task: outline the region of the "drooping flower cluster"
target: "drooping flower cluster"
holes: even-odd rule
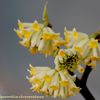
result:
[[[62,41],[64,45],[65,41],[63,40],[61,40],[60,35],[59,33],[55,33],[52,29],[48,27],[43,25],[44,24],[41,24],[36,21],[35,21],[32,23],[23,23],[19,21],[18,20],[18,24],[19,28],[16,30],[15,28],[15,31],[21,40],[20,43],[22,45],[25,47],[29,48],[29,51],[33,54],[38,53],[36,52],[42,53],[46,55],[51,55],[56,52],[57,52],[59,45],[61,45]]]
[[[44,94],[53,96],[54,98],[57,97],[67,98],[74,95],[80,91],[80,88],[75,85],[74,80],[75,82],[75,77],[70,75],[67,70],[61,69],[62,70],[52,69],[48,67],[33,67],[31,64],[30,67],[28,71],[29,71],[30,75],[28,78],[27,76],[27,78],[31,84],[32,85],[31,89],[34,91],[39,93],[40,92]]]
[[[36,20],[34,23],[23,23],[19,21],[18,23],[19,29],[15,30],[17,34],[21,39],[20,44],[24,46],[25,47],[29,48],[29,51],[34,54],[35,53],[39,52],[44,54],[47,55],[52,55],[53,52],[57,51],[57,47],[53,46],[53,45],[56,41],[60,39],[59,34],[60,33],[55,33],[52,29],[48,27],[44,27],[44,26],[43,24],[39,24]]]
[[[31,84],[32,84],[32,88],[30,88],[34,90],[33,91],[44,93],[44,94],[54,96],[52,97],[56,97],[59,96],[63,98],[67,98],[74,95],[80,91],[80,88],[76,86],[74,82],[75,82],[76,77],[69,74],[68,70],[74,72],[76,68],[77,70],[78,68],[79,72],[83,73],[84,71],[83,67],[80,66],[79,63],[80,60],[78,54],[74,51],[71,49],[63,49],[59,50],[58,54],[55,58],[55,67],[56,68],[52,69],[49,67],[32,67],[32,65],[30,65],[29,72],[30,73],[28,79]]]

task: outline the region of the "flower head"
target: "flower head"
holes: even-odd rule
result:
[[[67,69],[73,72],[74,70],[75,72],[75,70],[79,64],[80,58],[79,54],[72,49],[61,49],[58,53],[58,54],[55,59],[55,63],[57,67],[58,68],[62,68]]]
[[[35,21],[32,25],[32,27],[35,32],[39,31],[41,27],[39,23],[35,20]]]
[[[18,29],[14,29],[20,39],[21,39],[20,44],[25,47],[30,48],[31,44],[31,39],[36,33],[36,32],[40,30],[40,26],[41,27],[43,26],[36,21],[33,23],[25,23],[18,20]]]
[[[91,40],[90,38],[89,45],[89,46],[91,49],[99,47],[98,46],[98,40],[96,40],[92,38]]]
[[[75,44],[74,45],[73,47],[75,51],[76,51],[80,54],[82,59],[84,59],[82,61],[87,65],[92,66],[90,67],[95,67],[96,66],[96,62],[100,60],[100,48],[99,44],[97,40],[93,38],[86,38],[82,40]]]
[[[67,70],[61,70],[51,69],[47,67],[32,67],[32,65],[30,65],[29,73],[32,74],[27,78],[32,86],[31,89],[34,91],[42,93],[46,95],[50,95],[54,97],[54,98],[58,97],[65,98],[69,98],[67,97],[72,96],[74,95],[80,91],[80,88],[75,85],[73,78],[73,76],[70,76],[70,75]]]
[[[76,41],[78,39],[79,35],[79,34],[74,27],[72,34],[73,37]]]
[[[60,37],[59,34],[60,33],[55,33],[51,28],[47,27],[46,26],[43,30],[43,32],[41,36],[41,40],[39,45],[38,48],[39,51],[47,56],[49,55],[53,55],[58,49],[57,47],[53,45],[57,39],[58,41]]]
[[[67,47],[72,47],[72,46],[80,41],[85,38],[88,38],[88,35],[84,33],[80,32],[78,32],[74,27],[72,31],[68,31],[65,26],[64,33],[65,39],[68,43],[67,42]]]
[[[32,54],[39,53],[45,54],[47,56],[51,55],[55,55],[58,50],[58,47],[62,45],[63,44],[65,43],[61,41],[62,42],[58,42],[61,40],[60,35],[59,33],[55,33],[52,29],[42,24],[38,23],[39,22],[35,20],[33,23],[24,23],[20,21],[18,21],[18,29],[14,29],[20,39],[21,39],[20,44],[25,47],[27,47]]]
[[[66,52],[64,50],[60,50],[58,53],[59,56],[64,57]]]

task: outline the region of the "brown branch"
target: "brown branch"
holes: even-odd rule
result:
[[[86,100],[95,100],[95,99],[87,87],[87,80],[89,76],[89,75],[92,70],[91,66],[86,66],[85,70],[81,79],[79,83],[80,83],[79,86],[80,84],[81,91],[80,92],[85,99]],[[76,85],[77,85],[77,84],[76,83]]]
[[[80,92],[85,99],[88,100],[88,99],[91,100],[95,100],[95,99],[91,93],[88,89],[86,84],[87,82],[87,80],[91,71],[92,71],[92,67],[90,66],[86,66],[85,70],[81,79],[80,81],[77,77],[76,81],[76,85],[77,85],[82,88]],[[95,38],[96,39],[97,39],[100,44],[100,31],[99,31],[95,33],[97,33],[97,34]]]
[[[75,84],[79,87],[81,88],[80,92],[82,96],[83,96],[85,100],[95,100],[95,99],[87,87],[86,82],[87,84],[87,80],[89,75],[92,70],[93,69],[89,66],[86,66],[85,70],[81,79],[80,80],[77,76],[76,79]],[[75,74],[69,71],[70,74],[73,75]]]
[[[92,70],[91,66],[86,66],[85,70],[82,76],[81,80],[84,85],[86,85],[87,81],[88,78],[90,73]]]

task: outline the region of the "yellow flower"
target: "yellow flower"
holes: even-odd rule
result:
[[[59,37],[59,34],[55,33],[50,33],[44,32],[41,38],[45,40],[49,40],[56,39]]]
[[[22,30],[24,28],[23,23],[19,20],[18,19],[18,24],[19,30]]]
[[[65,26],[64,30],[64,32],[65,30],[64,35],[70,35],[70,34]]]
[[[65,40],[69,43],[67,43],[67,48],[70,47],[74,46],[76,44],[80,41],[86,38],[88,38],[88,35],[84,33],[80,32],[77,32],[75,28],[74,27],[72,31],[70,31],[65,28],[64,31]]]
[[[65,55],[65,54],[64,50],[60,50],[58,54],[59,56],[64,57]]]
[[[59,76],[57,72],[56,72],[52,79],[52,81],[50,87],[51,89],[55,90],[59,89],[58,85],[59,81]]]
[[[96,62],[100,60],[100,48],[99,44],[97,40],[93,38],[90,38],[85,44],[83,47],[84,53],[83,54],[83,58],[82,56],[83,60],[83,61],[85,64],[94,68],[96,66]]]
[[[41,34],[41,38],[40,42],[38,46],[38,51],[41,53],[45,54],[45,56],[49,56],[54,54],[58,49],[57,47],[52,44],[56,43],[54,42],[59,39],[59,34],[54,32],[51,28],[47,27],[46,27],[44,28],[43,29],[43,33]]]
[[[58,86],[54,85],[51,85],[50,88],[54,90],[58,90]]]
[[[67,70],[64,70],[60,69],[62,70],[50,69],[49,71],[48,67],[33,67],[35,68],[35,72],[36,72],[34,75],[34,70],[32,66],[30,64],[31,68],[30,67],[31,73],[33,70],[33,73],[32,73],[30,78],[27,78],[30,83],[31,85],[32,83],[32,87],[31,89],[37,92],[40,92],[46,95],[50,95],[54,97],[54,98],[60,96],[62,98],[69,97],[69,95],[72,96],[70,95],[72,91],[73,95],[79,92],[78,90],[80,90],[75,84],[73,80],[73,76],[70,76],[70,75]]]
[[[93,68],[97,67],[96,66],[96,62],[98,61],[93,60],[89,57],[85,59],[84,62],[85,64],[92,67]]]
[[[93,57],[94,58],[98,58],[98,52],[96,48],[93,48],[92,51],[92,55],[93,53],[92,58],[94,61]],[[96,60],[97,59],[95,59],[95,60]]]
[[[80,88],[78,87],[74,87],[70,89],[70,91],[77,92],[77,93],[80,92]]]
[[[49,84],[46,82],[44,82],[44,84],[40,91],[45,94],[48,95],[49,94],[48,89]]]
[[[98,42],[99,41],[93,38],[88,38],[90,37],[86,38],[88,37],[84,38],[76,43],[72,46],[73,49],[80,54],[81,58],[84,63],[85,64],[92,67],[96,66],[96,61],[100,60],[100,47]],[[80,69],[79,71],[84,72],[84,69]]]
[[[31,42],[30,41],[32,33],[29,31],[24,29],[22,30],[18,30],[14,29],[14,30],[17,34],[20,39],[21,37],[21,41],[19,43],[23,46],[27,48],[30,46]]]
[[[68,97],[73,96],[75,94],[71,91],[68,92]]]
[[[26,77],[31,84],[39,84],[39,80],[40,82],[39,78],[35,77],[37,76],[32,76],[30,77],[26,76]]]
[[[63,86],[65,87],[68,86],[69,82],[68,81],[64,75],[62,71],[59,71],[61,79],[60,83],[62,87]]]
[[[57,90],[59,89],[55,90],[53,95],[54,97],[55,98],[59,96],[59,90]]]
[[[78,67],[78,71],[81,73],[84,73],[84,68],[83,67],[79,65]]]
[[[39,93],[40,91],[41,85],[37,84],[36,84],[34,85],[33,85],[31,89]]]
[[[21,31],[23,32],[24,38],[29,38],[29,37],[31,34],[29,31],[25,30]]]
[[[29,66],[30,67],[28,71],[30,74],[32,76],[36,74],[36,70],[30,63]]]
[[[64,87],[60,86],[59,92],[59,96],[61,96],[61,98],[65,98],[66,96],[65,92]]]
[[[27,48],[30,46],[30,41],[22,41],[18,42],[21,43],[19,44]]]
[[[28,37],[32,34],[28,31],[23,29],[24,30],[18,30],[14,29],[14,30],[17,34],[19,37],[20,38],[30,38]]]
[[[65,39],[68,44],[70,41],[70,40],[67,36]]]
[[[64,28],[64,32],[65,30],[64,34],[66,42],[69,43],[70,41],[70,36],[69,38],[70,34],[70,31],[69,33],[66,27]]]
[[[60,49],[57,56],[55,58],[55,62],[57,69],[62,69],[60,68],[66,69],[72,72],[74,72],[77,68],[77,67],[80,63],[80,57],[78,53],[73,49],[72,48],[70,49]]]
[[[68,86],[68,81],[66,80],[62,81],[60,81],[61,86],[65,86],[63,87]]]
[[[38,52],[38,48],[36,47],[31,47],[30,46],[29,51],[31,54],[36,54]]]
[[[33,67],[30,63],[29,66],[28,72],[29,72],[31,76],[36,75],[36,74],[41,72],[42,70],[44,72],[52,70],[48,67]]]
[[[92,56],[91,55],[91,60],[94,61],[100,60],[100,57]]]
[[[27,48],[30,47],[31,43],[30,39],[31,41],[31,37],[33,33],[33,32],[30,27],[31,27],[31,23],[23,23],[19,21],[21,20],[18,20],[18,29],[16,30],[15,28],[14,30],[18,36],[21,40],[19,43],[23,46]]]
[[[52,29],[46,26],[43,26],[45,25],[38,23],[35,19],[34,23],[23,23],[19,21],[18,22],[18,27],[20,27],[16,30],[15,28],[14,30],[17,34],[20,39],[21,39],[20,44],[25,47],[29,49],[29,51],[33,54],[40,53],[45,54],[45,56],[55,55],[58,50],[58,45],[56,46],[54,46],[55,41],[59,40],[60,38],[59,33],[55,33]],[[64,43],[62,42],[63,43],[59,43],[59,46]]]
[[[35,84],[40,84],[41,82],[38,78],[34,78],[32,82]]]
[[[14,29],[14,30],[16,33],[18,37],[22,39],[23,38],[23,34],[21,30],[18,30]]]
[[[32,25],[33,29],[35,32],[39,31],[41,27],[40,27],[39,23],[35,20],[33,24]]]
[[[98,46],[98,40],[96,40],[92,38],[89,43],[89,47],[92,48],[97,48]]]
[[[83,52],[82,48],[78,47],[79,46],[74,46],[75,51],[79,52],[81,56],[82,54],[83,56]]]
[[[89,39],[87,38],[85,38],[79,41],[75,44],[74,44],[72,48],[82,56],[80,57],[83,57],[87,55],[89,51],[88,47],[87,43],[88,45]],[[86,51],[87,51],[87,52],[86,53]]]
[[[49,75],[45,75],[44,78],[45,81],[47,82],[51,82],[52,80],[52,79]]]
[[[62,46],[67,46],[68,42],[64,40],[60,39],[62,40],[55,41],[55,43],[53,45],[57,47]]]
[[[73,37],[75,40],[78,39],[79,34],[78,33],[74,27],[73,31],[72,36],[73,34]]]

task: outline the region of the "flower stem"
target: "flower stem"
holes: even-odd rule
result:
[[[85,70],[81,79],[80,80],[77,76],[76,79],[75,84],[82,89],[80,91],[81,95],[86,99],[84,100],[95,100],[95,99],[91,93],[86,85],[87,81],[88,78],[90,73],[92,70],[91,66],[86,66]],[[73,75],[75,74],[69,71],[70,74]]]

